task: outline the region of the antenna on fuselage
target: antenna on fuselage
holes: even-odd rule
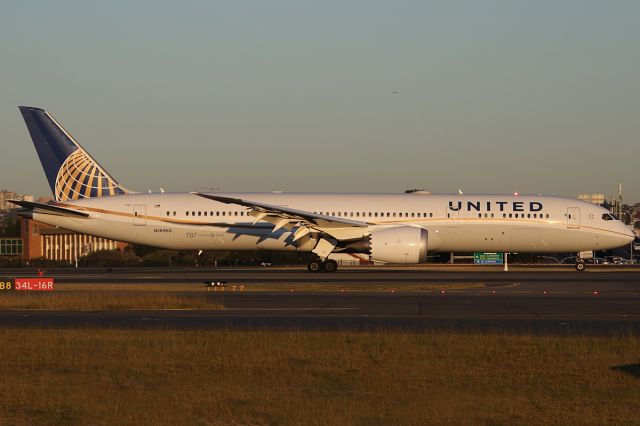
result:
[[[464,194],[462,190],[459,188],[458,190],[458,194],[461,195],[463,195]]]

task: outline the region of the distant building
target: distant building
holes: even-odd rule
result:
[[[34,199],[32,195],[21,194],[6,190],[0,190],[0,210],[8,210],[17,208],[18,206],[9,202],[9,200],[33,201]]]
[[[22,252],[24,261],[40,258],[71,263],[81,257],[100,250],[123,250],[128,244],[126,243],[79,233],[55,227],[27,219],[21,219]]]
[[[0,238],[0,256],[22,256],[23,252],[23,240],[20,238]]]
[[[604,194],[586,194],[582,193],[584,194],[579,194],[577,198],[582,201],[600,205],[604,205],[606,201],[606,198]]]

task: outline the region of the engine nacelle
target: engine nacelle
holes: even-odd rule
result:
[[[397,227],[385,228],[372,232],[369,238],[370,252],[370,259],[374,261],[405,264],[411,264],[426,263],[427,255],[428,237],[428,233],[425,229],[406,226],[399,226]]]

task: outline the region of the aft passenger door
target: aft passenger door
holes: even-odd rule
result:
[[[568,206],[566,215],[567,223],[567,227],[570,228],[579,228],[580,226],[580,208],[578,207],[569,207]]]
[[[146,224],[146,205],[138,204],[140,205],[134,205],[133,208],[133,225],[136,226],[141,226]]]

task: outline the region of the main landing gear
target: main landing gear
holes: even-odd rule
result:
[[[338,265],[336,261],[331,259],[328,259],[324,261],[317,259],[309,262],[307,266],[309,272],[334,272],[338,270]]]

